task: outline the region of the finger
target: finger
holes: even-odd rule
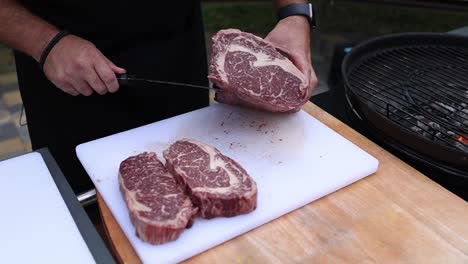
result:
[[[102,95],[106,93],[107,93],[107,88],[103,81],[101,80],[96,71],[93,66],[93,68],[86,68],[85,73],[85,79],[89,86],[95,91],[99,94]]]
[[[75,89],[74,89],[72,85],[66,84],[61,87],[61,90],[73,96],[78,96],[80,93]]]
[[[112,93],[116,92],[118,90],[119,86],[117,79],[115,74],[103,58],[102,60],[98,60],[95,64],[94,68],[99,77],[105,85],[108,91]]]
[[[80,93],[71,86],[66,87],[65,89],[65,87],[61,90],[71,95],[76,96],[80,95]]]
[[[79,95],[79,92],[75,90],[71,84],[67,82],[58,82],[54,81],[53,84],[58,88],[64,92],[69,94],[73,96],[75,96]]]
[[[106,62],[112,70],[113,71],[116,73],[120,73],[121,74],[126,73],[126,70],[123,68],[116,66],[112,61],[107,58],[108,57],[103,56]]]
[[[85,96],[89,96],[92,95],[93,91],[92,87],[90,86],[86,80],[80,79],[81,80],[76,79],[72,84],[73,88],[81,94]]]

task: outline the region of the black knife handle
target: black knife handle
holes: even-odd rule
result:
[[[126,73],[122,74],[116,73],[117,81],[118,79],[119,86],[127,86],[129,83],[129,77]]]

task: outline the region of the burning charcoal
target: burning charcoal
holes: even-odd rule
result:
[[[419,133],[423,130],[417,126],[413,126],[412,125],[411,130],[417,133]]]
[[[417,121],[417,126],[422,129],[425,130],[429,129],[429,126],[428,126],[422,122],[421,121]]]
[[[434,122],[430,121],[428,124],[429,126],[436,130],[440,130],[440,125]]]
[[[435,109],[446,115],[450,115],[450,114],[455,112],[456,110],[456,109],[452,107],[447,105],[440,102],[435,102],[437,103],[431,103],[430,105]]]
[[[464,143],[457,141],[454,145],[459,149],[463,151],[468,152],[468,147],[466,143]]]

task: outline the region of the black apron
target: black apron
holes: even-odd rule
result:
[[[174,4],[157,1],[112,1],[112,8],[106,9],[102,3],[107,1],[53,1],[42,1],[32,0],[31,3],[24,3],[31,11],[58,26],[94,43],[100,51],[117,65],[124,68],[131,74],[164,80],[207,85],[207,69],[203,27],[200,12],[200,3],[196,1],[178,1]],[[171,87],[123,87],[115,94],[84,96],[70,96],[54,86],[39,69],[36,62],[29,56],[16,52],[15,56],[19,85],[26,113],[27,121],[33,149],[48,147],[76,193],[92,189],[92,183],[76,157],[75,148],[78,144],[140,126],[203,107],[208,105],[208,93],[202,90]],[[101,5],[92,9],[93,5]]]

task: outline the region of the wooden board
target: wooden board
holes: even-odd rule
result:
[[[468,263],[468,203],[451,193],[313,104],[309,103],[303,107],[307,112],[378,159],[380,163],[377,173],[312,203],[190,259],[185,263],[266,263],[297,262],[310,263],[319,262],[334,263],[343,261],[353,263],[371,262],[448,263]],[[116,253],[123,263],[138,263],[138,258],[106,206],[99,197],[99,203],[103,218]]]
[[[141,260],[147,263],[169,263],[180,262],[247,232],[369,175],[377,171],[378,163],[376,159],[305,112],[282,114],[267,113],[223,104],[215,104],[198,110],[81,144],[76,148],[77,156]],[[209,220],[197,218],[192,228],[185,230],[175,241],[154,247],[135,236],[135,228],[130,221],[128,209],[118,187],[118,169],[122,160],[144,151],[155,151],[158,156],[174,142],[183,138],[195,139],[215,147],[224,154],[240,163],[255,181],[258,189],[257,202],[257,209],[248,214],[227,218],[222,217]],[[336,167],[336,160],[340,165]]]

